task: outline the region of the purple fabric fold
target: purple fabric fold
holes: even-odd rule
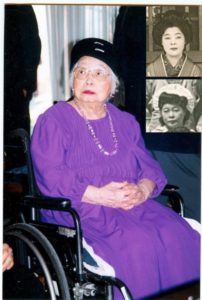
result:
[[[102,186],[112,181],[127,181],[136,183],[143,178],[148,178],[156,183],[156,187],[152,194],[152,198],[158,196],[167,182],[164,174],[159,164],[146,149],[141,134],[139,125],[133,116],[128,113],[121,111],[111,104],[107,104],[115,129],[119,144],[118,153],[113,156],[104,156],[98,149],[88,131],[84,121],[74,108],[65,102],[61,101],[49,109],[39,117],[32,136],[31,147],[34,169],[38,186],[42,193],[49,196],[57,196],[70,198],[73,206],[79,212],[84,238],[93,247],[94,251],[114,267],[117,277],[124,281],[132,292],[135,299],[140,299],[152,294],[190,281],[199,278],[200,268],[200,235],[195,231],[178,215],[169,208],[165,207],[152,199],[130,210],[115,209],[81,202],[82,196],[88,185]],[[108,152],[114,147],[107,117],[101,119],[90,121],[102,144]],[[70,224],[70,219],[67,214],[58,212],[42,211],[43,217],[46,222],[66,225]],[[123,299],[116,290],[115,299]]]

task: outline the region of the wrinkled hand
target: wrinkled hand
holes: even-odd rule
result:
[[[97,204],[104,205],[110,207],[118,207],[118,203],[119,203],[124,199],[125,195],[125,191],[123,190],[127,183],[128,182],[110,182],[110,183],[98,188],[99,187],[92,186],[88,186],[83,196],[83,197],[82,201],[87,202],[93,204]]]
[[[124,186],[123,191],[125,195],[121,202],[119,204],[121,208],[127,210],[132,208],[144,202],[147,198],[147,197],[144,191],[141,187],[140,185],[132,183],[127,183],[125,187]]]
[[[133,207],[142,203],[147,199],[153,190],[155,185],[153,182],[147,179],[144,179],[137,184],[125,182],[112,182],[102,187],[98,188],[94,186],[88,186],[83,196],[82,201],[87,202],[93,204],[97,204],[115,208],[121,208],[127,210],[133,208]]]
[[[14,263],[13,253],[12,249],[8,244],[4,243],[3,246],[3,273],[5,270],[9,270],[13,267]]]

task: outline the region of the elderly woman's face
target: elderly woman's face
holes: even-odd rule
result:
[[[180,57],[182,54],[184,50],[185,44],[185,37],[181,30],[177,27],[170,27],[166,29],[162,37],[162,45],[164,50],[167,55],[167,56],[174,57]]]
[[[180,106],[175,104],[171,104],[165,103],[167,104],[164,104],[161,110],[161,116],[165,125],[166,125],[168,129],[175,129],[184,125],[185,112],[183,108]]]
[[[109,67],[105,63],[98,59],[88,56],[84,56],[79,60],[77,65],[74,71],[74,77],[73,84],[74,94],[76,98],[82,101],[89,102],[104,102],[108,99],[111,92],[112,86],[112,82],[111,71]]]

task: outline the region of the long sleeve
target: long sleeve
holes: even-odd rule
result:
[[[79,202],[88,184],[85,178],[79,176],[74,170],[67,166],[66,158],[66,154],[69,150],[71,142],[71,134],[64,130],[61,125],[48,115],[43,115],[39,117],[33,133],[31,143],[31,150],[36,180],[40,190],[45,195],[67,197]]]
[[[132,128],[131,132],[132,132],[133,136],[134,146],[134,153],[138,162],[139,167],[138,170],[138,174],[137,176],[139,180],[146,178],[151,180],[156,183],[156,187],[153,192],[151,196],[154,197],[158,196],[158,195],[162,190],[167,182],[167,180],[161,168],[159,163],[154,159],[150,152],[146,149],[144,141],[141,134],[140,127],[137,121],[136,121],[132,116],[130,121],[131,123],[130,128]]]
[[[104,185],[112,181],[119,182],[125,181],[132,182],[137,182],[144,178],[149,179],[156,183],[156,187],[151,196],[154,197],[158,195],[164,187],[166,180],[159,165],[145,148],[138,123],[132,115],[120,111],[111,105],[109,107],[115,126],[119,143],[119,147],[117,155],[109,157],[101,154],[90,136],[83,120],[73,108],[65,103],[58,103],[43,114],[38,119],[33,132],[31,143],[31,151],[36,180],[39,188],[42,193],[52,197],[57,196],[71,199],[73,207],[77,210],[82,219],[86,219],[89,214],[104,208],[86,203],[81,201],[83,195],[88,185],[93,185],[99,187]],[[109,130],[109,123],[107,117],[93,122],[93,125],[100,138],[107,149],[111,149],[112,145],[111,134]],[[53,221],[59,224],[64,224],[67,220],[63,213],[49,212],[44,213],[48,221]]]

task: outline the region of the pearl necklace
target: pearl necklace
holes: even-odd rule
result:
[[[118,141],[114,128],[112,120],[110,113],[107,108],[107,106],[105,103],[104,106],[105,110],[108,117],[110,129],[112,136],[114,146],[114,150],[113,150],[110,152],[106,151],[100,141],[96,135],[94,130],[90,122],[86,117],[83,110],[81,108],[76,100],[74,100],[74,102],[85,122],[88,130],[93,139],[94,142],[102,154],[109,156],[112,156],[116,154],[118,150]]]

